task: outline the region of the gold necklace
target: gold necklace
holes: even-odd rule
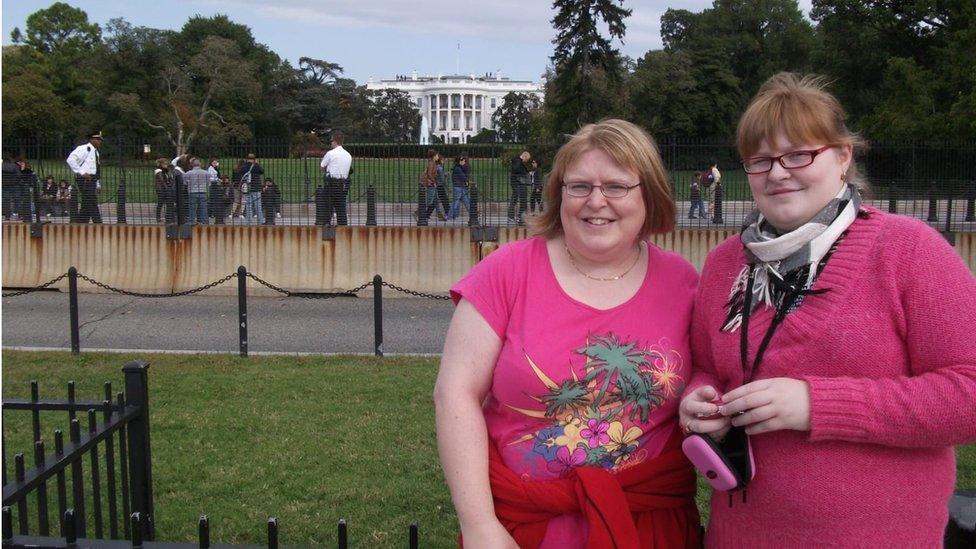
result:
[[[580,274],[589,279],[597,281],[613,281],[621,279],[629,273],[637,264],[641,256],[641,248],[638,242],[638,253],[633,263],[622,273],[616,276],[604,278],[592,276],[581,269],[577,263],[575,258],[564,240],[564,247],[572,265]]]

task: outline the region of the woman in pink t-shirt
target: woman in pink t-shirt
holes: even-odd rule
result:
[[[698,274],[685,260],[645,241],[650,234],[672,230],[675,212],[665,172],[653,141],[642,129],[619,119],[584,126],[556,155],[547,188],[546,211],[533,223],[537,236],[502,247],[480,263],[451,289],[457,307],[448,332],[435,392],[439,453],[467,547],[692,547],[698,545],[699,523],[694,501],[694,474],[680,450],[676,418],[678,399],[690,374],[689,328]]]

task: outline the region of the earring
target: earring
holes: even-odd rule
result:
[[[840,177],[841,181],[843,182],[847,182],[848,177],[846,173],[842,173]]]

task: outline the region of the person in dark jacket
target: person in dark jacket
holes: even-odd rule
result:
[[[511,195],[508,208],[508,220],[520,224],[524,223],[523,217],[527,206],[527,196],[529,172],[527,164],[531,158],[531,154],[527,151],[523,151],[520,155],[512,159],[510,173],[510,177]]]
[[[541,212],[543,208],[542,198],[543,186],[543,174],[538,162],[536,159],[532,159],[530,163],[529,175],[530,191],[528,210],[534,214],[536,211]]]
[[[175,222],[175,202],[174,185],[170,169],[170,162],[165,158],[158,158],[156,161],[156,168],[154,172],[154,187],[156,194],[156,200],[155,217],[157,223],[162,223],[164,214],[167,223],[171,223]]]
[[[279,188],[271,177],[265,179],[261,191],[261,195],[262,207],[264,215],[264,224],[269,225],[275,225],[276,214],[280,209],[281,194]]]
[[[39,198],[40,202],[39,207],[41,215],[45,217],[50,217],[53,215],[61,215],[57,213],[59,209],[59,203],[57,202],[58,186],[53,176],[48,175],[43,183]]]
[[[460,214],[460,210],[462,203],[470,215],[470,206],[468,173],[465,168],[468,162],[467,157],[462,155],[455,158],[454,165],[452,171],[453,193],[453,201],[446,217],[449,221],[457,218]]]
[[[17,190],[15,196],[15,202],[14,207],[21,221],[28,223],[32,221],[32,216],[34,209],[33,199],[35,195],[35,190],[37,186],[37,177],[27,160],[19,156],[15,161],[19,169]]]
[[[9,220],[14,213],[14,197],[17,192],[16,188],[19,184],[19,168],[14,162],[10,155],[5,153],[3,156],[2,167],[2,180],[0,180],[0,185],[2,185],[2,215],[5,220]]]
[[[208,213],[213,219],[215,224],[224,224],[224,219],[229,203],[228,190],[232,193],[229,182],[226,176],[218,176],[217,178],[210,181],[208,192]]]

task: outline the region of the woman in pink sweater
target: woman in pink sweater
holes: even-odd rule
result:
[[[766,82],[743,115],[738,128],[738,147],[757,207],[740,236],[730,238],[710,253],[703,270],[693,317],[692,347],[695,370],[679,409],[682,428],[722,440],[730,429],[743,429],[750,439],[756,470],[746,494],[715,493],[706,541],[708,547],[858,546],[873,547],[940,547],[956,473],[953,446],[976,441],[976,345],[971,331],[976,324],[976,280],[942,236],[919,221],[888,214],[861,204],[860,191],[866,186],[856,170],[854,152],[863,142],[844,125],[845,113],[820,79],[782,73]]]

